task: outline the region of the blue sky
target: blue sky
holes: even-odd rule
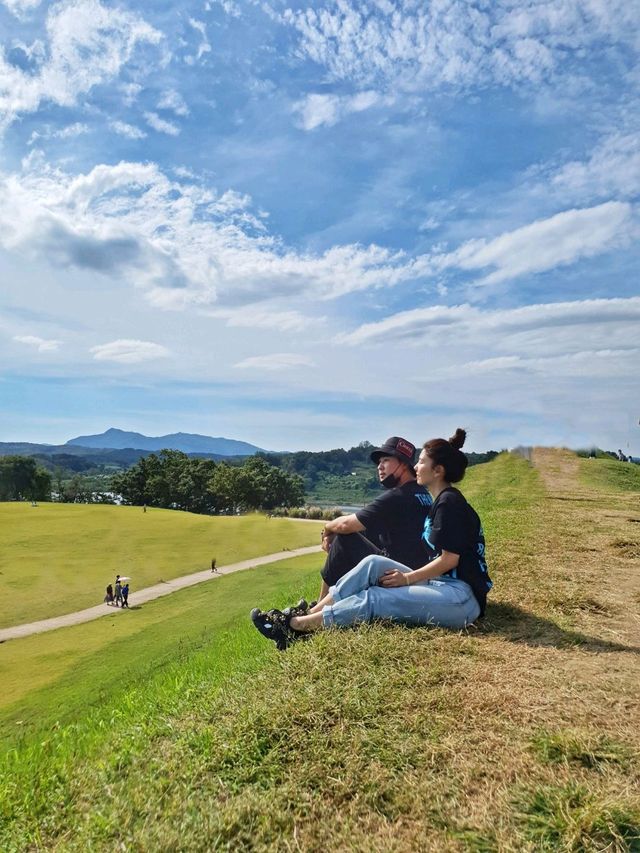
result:
[[[0,0],[0,439],[56,443],[113,426],[155,435],[182,430],[245,440],[269,449],[323,449],[402,434],[416,442],[467,427],[469,450],[529,444],[622,447],[640,456],[639,115],[640,4],[621,0],[462,2],[458,0],[382,0],[299,3],[274,0],[112,3],[95,0]]]

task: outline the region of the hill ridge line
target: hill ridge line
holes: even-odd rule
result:
[[[214,573],[209,569],[193,573],[155,584],[136,591],[132,600],[135,605],[148,602],[170,594],[180,589],[186,588],[228,574],[287,559],[319,552],[322,550],[320,544],[291,550],[277,552],[218,567]],[[0,629],[0,644],[12,639],[18,639],[36,634],[91,621],[106,616],[124,612],[124,608],[110,607],[104,603],[78,611],[46,619]]]

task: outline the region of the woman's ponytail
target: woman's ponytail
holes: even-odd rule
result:
[[[457,428],[454,434],[448,441],[443,439],[433,439],[425,443],[423,448],[427,455],[432,461],[434,465],[439,465],[444,468],[446,482],[455,483],[463,479],[468,463],[467,456],[459,449],[464,445],[466,438],[466,431],[461,428]]]

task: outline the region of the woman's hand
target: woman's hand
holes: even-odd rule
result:
[[[407,586],[409,585],[409,579],[408,577],[409,573],[396,570],[388,570],[380,579],[380,585],[387,588],[391,588]]]

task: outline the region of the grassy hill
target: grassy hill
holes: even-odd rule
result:
[[[43,503],[36,507],[24,502],[0,503],[0,525],[3,540],[0,552],[0,578],[4,592],[0,599],[0,626],[6,627],[75,611],[102,602],[107,583],[112,582],[116,573],[132,577],[132,590],[208,568],[214,556],[219,566],[259,555],[318,543],[318,525],[283,519],[270,519],[258,514],[236,517],[213,517],[169,510],[121,506]]]
[[[495,587],[484,623],[465,632],[368,626],[353,631],[327,632],[280,655],[252,629],[244,613],[252,605],[280,604],[317,587],[316,558],[261,568],[158,601],[117,621],[133,632],[89,649],[91,632],[110,619],[48,635],[50,643],[64,642],[70,668],[22,695],[18,704],[33,715],[20,726],[15,705],[3,711],[6,751],[0,774],[0,849],[137,850],[630,851],[640,846],[640,711],[636,697],[640,673],[640,581],[634,549],[640,545],[639,492],[626,489],[621,467],[599,471],[600,460],[581,461],[567,452],[535,450],[532,465],[509,454],[470,470],[464,488],[483,518]],[[0,646],[15,656],[8,673],[28,657],[25,639]],[[112,677],[112,666],[121,670],[125,684]],[[136,675],[136,649],[144,662]],[[83,697],[84,681],[94,684]]]

